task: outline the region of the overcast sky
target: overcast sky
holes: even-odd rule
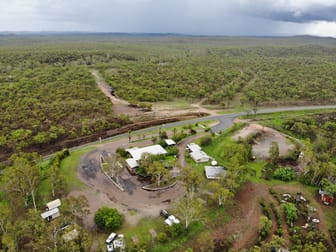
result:
[[[210,35],[300,35],[304,34],[336,37],[336,0],[0,0],[0,31],[80,31],[99,32],[176,33]]]

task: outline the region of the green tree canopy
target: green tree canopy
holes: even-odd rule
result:
[[[123,221],[123,216],[119,213],[117,209],[105,207],[102,207],[95,213],[94,220],[98,228],[108,230],[114,230],[118,228],[122,225]]]

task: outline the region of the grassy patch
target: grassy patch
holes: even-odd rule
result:
[[[85,185],[78,179],[77,174],[77,168],[79,164],[81,157],[85,154],[94,149],[94,147],[87,147],[79,150],[71,151],[71,155],[64,159],[61,163],[60,171],[61,169],[61,175],[66,182],[69,190],[75,190],[80,188]],[[38,190],[39,195],[40,203],[43,204],[47,201],[51,200],[51,192],[52,190],[50,178],[47,177],[47,172],[49,160],[44,160],[41,164],[42,175],[44,178],[41,182],[39,188],[39,192]]]
[[[136,236],[139,240],[139,244],[146,244],[146,251],[161,252],[168,252],[182,247],[185,243],[193,238],[204,229],[204,225],[199,222],[192,223],[189,228],[189,232],[181,235],[177,238],[169,238],[167,242],[163,243],[159,243],[158,241],[152,241],[152,237],[149,231],[153,228],[157,234],[165,231],[166,225],[163,218],[151,218],[147,217],[142,219],[135,227],[133,226],[126,225],[119,230],[118,229],[118,233],[123,233],[125,236],[125,241],[131,248],[133,243],[132,237]]]
[[[323,207],[324,212],[327,226],[330,230],[330,228],[336,227],[336,217],[335,219],[336,213],[336,209],[334,205],[333,206]]]
[[[122,233],[126,236],[125,237],[126,244],[133,244],[132,237],[136,236],[138,239],[140,243],[145,242],[146,243],[151,241],[151,235],[149,232],[150,229],[154,229],[158,234],[163,228],[164,222],[164,218],[151,218],[147,217],[142,219],[141,219],[139,223],[135,226],[128,225],[124,225],[118,232]]]
[[[79,150],[71,151],[71,155],[63,160],[60,167],[62,176],[64,176],[64,178],[69,188],[69,190],[74,190],[79,189],[85,184],[79,180],[77,176],[77,168],[83,155],[84,155],[93,150],[95,148],[93,147],[88,147]]]
[[[190,99],[189,101],[186,99],[176,99],[176,100],[169,102],[165,102],[153,103],[153,107],[158,109],[167,110],[180,110],[193,108],[189,105],[193,102]]]
[[[159,131],[165,131],[170,134],[169,135],[173,134],[174,130],[176,131],[174,132],[188,131],[188,126],[191,125],[194,130],[198,132],[203,132],[208,127],[213,124],[218,122],[218,120],[208,120],[197,123],[192,123],[174,127],[163,127],[144,132],[141,130],[133,132],[132,133],[132,142],[142,141],[147,139],[151,139],[154,135],[155,136],[159,138]]]
[[[212,140],[211,144],[203,148],[206,153],[212,157],[216,159],[216,161],[220,164],[225,166],[230,165],[223,157],[222,153],[224,148],[231,148],[232,145],[237,143],[232,139],[232,137],[233,133],[244,127],[246,125],[243,123],[239,123],[234,126],[228,129],[218,136],[214,137]]]

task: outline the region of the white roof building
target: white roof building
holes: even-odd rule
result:
[[[135,159],[136,161],[140,160],[143,154],[146,153],[153,155],[158,155],[167,154],[167,151],[160,145],[152,145],[150,146],[149,146],[141,148],[135,147],[130,149],[126,149],[127,153],[128,151],[134,160]]]
[[[55,218],[60,216],[59,210],[58,208],[54,208],[41,214],[41,216],[44,220],[45,219],[49,221]]]
[[[136,160],[133,158],[129,158],[125,160],[129,168],[132,169],[137,168],[138,166],[137,160]]]
[[[220,166],[205,166],[205,174],[208,180],[209,179],[219,179],[221,177],[226,176],[226,170],[224,170],[224,167]]]
[[[50,202],[47,203],[46,206],[48,210],[50,210],[61,206],[61,202],[60,199],[55,199],[57,200],[54,200]]]
[[[196,162],[199,163],[208,162],[210,158],[206,153],[200,150],[196,151],[194,151],[190,153],[191,158]]]
[[[186,146],[189,151],[192,152],[196,152],[201,151],[201,147],[198,145],[194,143],[188,143],[190,144],[186,144],[188,145]]]
[[[165,139],[165,143],[169,146],[173,146],[177,144],[176,143],[174,140],[170,139]]]

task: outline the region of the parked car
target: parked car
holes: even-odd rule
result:
[[[107,244],[107,251],[109,252],[113,252],[114,251],[113,244],[111,243],[109,244]]]
[[[106,244],[111,244],[112,242],[115,238],[117,236],[116,233],[112,232],[108,237],[106,240]]]
[[[160,212],[160,216],[163,216],[164,218],[168,218],[169,214],[167,210],[163,209],[161,209]]]
[[[175,224],[179,224],[180,222],[180,220],[174,216],[172,215],[170,215],[165,221],[166,224],[170,226],[174,225]]]

